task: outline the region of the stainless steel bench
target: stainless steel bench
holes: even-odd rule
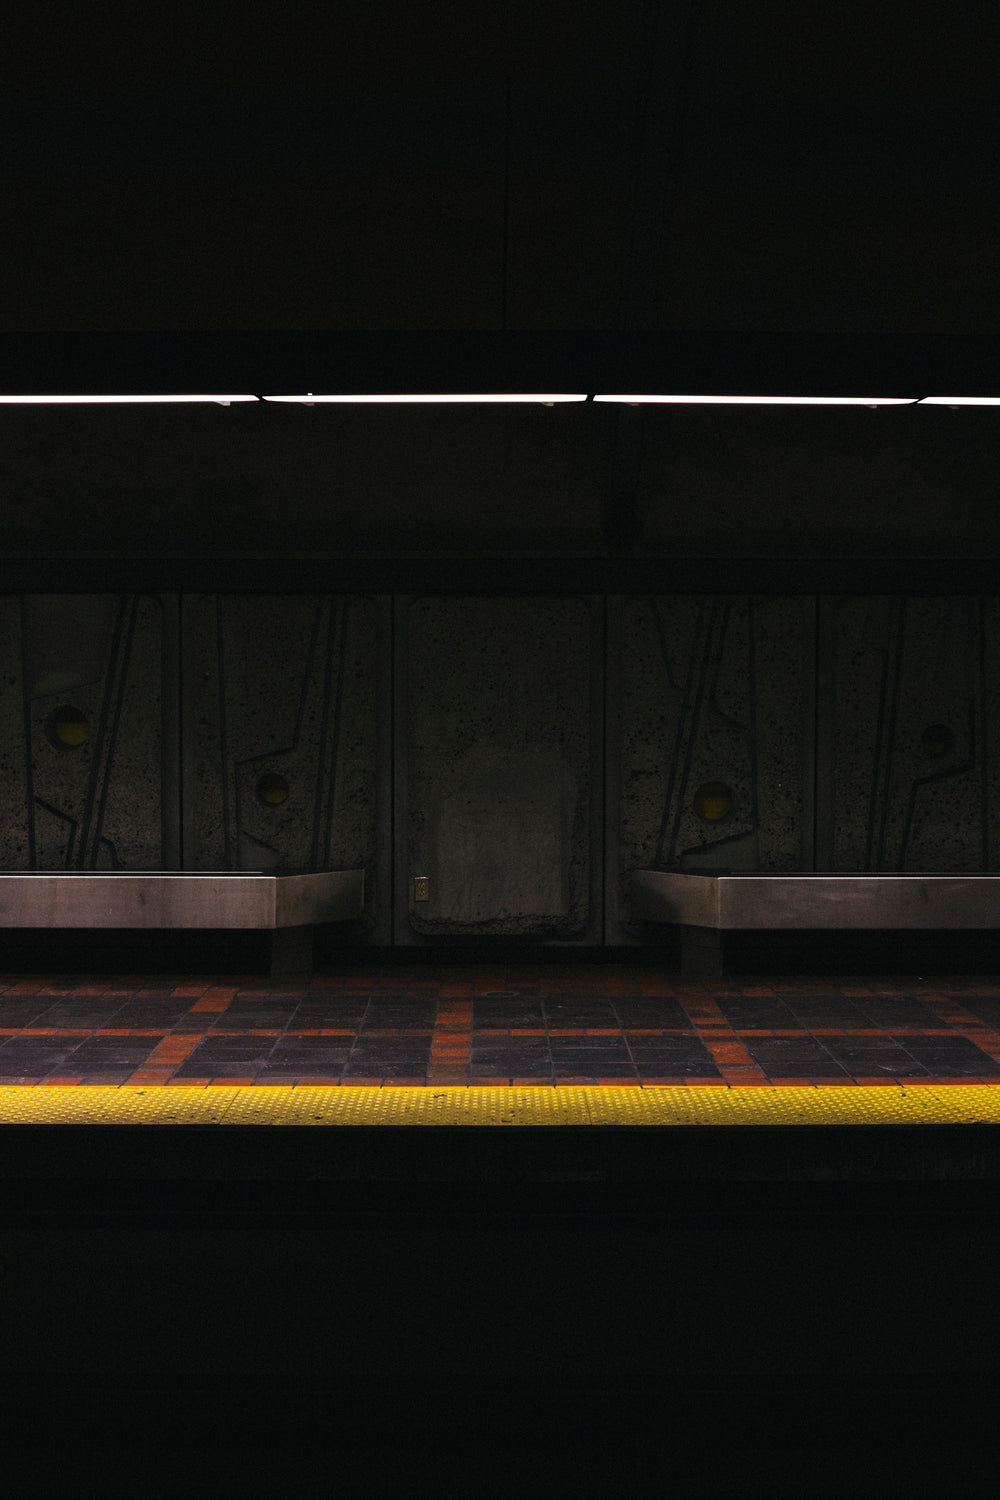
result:
[[[361,915],[364,899],[364,870],[351,870],[283,875],[250,872],[25,872],[0,874],[0,928],[93,929],[253,929],[271,931],[271,977],[279,978],[307,972],[313,967],[314,925],[353,920]]]
[[[710,974],[724,973],[723,932],[731,930],[788,930],[992,929],[1000,927],[1000,875],[980,874],[953,875],[876,873],[714,874],[636,870],[630,878],[632,909],[639,921],[674,924],[680,928],[682,972]]]

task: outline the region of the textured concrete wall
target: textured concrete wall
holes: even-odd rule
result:
[[[997,868],[997,728],[1000,723],[998,601],[968,597],[908,598],[873,597],[825,600],[827,680],[831,705],[829,798],[831,869],[971,871]]]
[[[24,697],[23,610],[20,595],[2,595],[0,599],[0,796],[4,812],[0,828],[0,867],[6,870],[27,869],[32,867],[27,767],[28,763],[27,732]]]
[[[376,862],[376,798],[377,764],[376,690],[378,618],[375,601],[361,596],[211,596],[186,597],[183,605],[184,843],[186,868],[209,869],[310,870],[364,866],[367,873],[365,927],[372,927],[379,902],[386,905],[388,872]],[[288,789],[283,801],[267,801],[268,783],[280,779]]]
[[[563,938],[583,933],[590,919],[592,778],[593,738],[592,665],[597,604],[581,598],[419,598],[404,602],[397,637],[398,658],[404,662],[405,846],[402,853],[409,925],[414,934],[500,934]],[[426,876],[428,900],[416,901],[413,879]]]
[[[619,912],[625,928],[634,928],[627,897],[629,872],[638,866],[693,870],[788,870],[800,868],[807,831],[803,825],[808,719],[812,600],[807,598],[663,597],[620,599],[617,777],[620,789],[618,809],[609,809],[611,836],[617,838]]]
[[[146,596],[30,595],[3,598],[3,731],[0,758],[7,797],[0,851],[3,868],[71,869],[162,868],[164,845],[162,745],[163,610],[160,600]],[[61,741],[54,726],[60,710],[76,710],[83,729]]]
[[[360,595],[0,595],[0,868],[31,868],[366,868],[365,937],[380,942],[403,943],[476,935],[601,942],[600,881],[606,877],[606,942],[637,941],[626,892],[632,868],[971,870],[1000,868],[1000,598],[617,596],[607,599],[608,647],[603,646],[604,600],[587,596],[415,596],[397,600],[395,658],[390,648],[390,600]],[[88,730],[77,744],[60,740],[52,721],[57,709],[75,709]],[[267,777],[287,783],[284,801],[266,800]],[[416,900],[414,877],[427,877],[427,900]],[[396,691],[394,748],[387,708]],[[396,775],[394,828],[389,777]]]

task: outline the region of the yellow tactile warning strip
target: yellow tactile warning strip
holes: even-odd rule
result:
[[[85,1125],[388,1126],[764,1126],[964,1124],[1000,1124],[1000,1090],[978,1086],[722,1088],[509,1087],[435,1088],[389,1087],[144,1087],[96,1086],[43,1088],[0,1087],[0,1123]]]

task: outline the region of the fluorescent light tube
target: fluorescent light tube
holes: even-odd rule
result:
[[[680,395],[594,395],[594,402],[616,402],[630,404],[657,403],[696,404],[855,405],[871,406],[897,404],[915,404],[919,398],[906,398],[823,396]]]
[[[259,401],[256,395],[178,395],[0,395],[0,404],[154,404],[177,403],[212,403],[227,405],[236,402]]]
[[[919,404],[940,404],[950,406],[987,406],[1000,405],[1000,397],[996,396],[977,397],[963,396],[955,396],[951,397],[940,396],[922,398]]]
[[[587,399],[586,394],[435,394],[317,395],[309,394],[303,395],[263,396],[264,401],[307,404],[350,403],[533,403],[549,405],[562,402],[583,401]]]

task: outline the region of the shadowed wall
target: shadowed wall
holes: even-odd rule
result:
[[[4,595],[0,762],[6,810],[0,847],[3,869],[311,869],[365,866],[367,896],[359,940],[410,946],[471,936],[590,946],[642,940],[628,907],[628,876],[637,866],[701,870],[992,870],[998,867],[997,665],[1000,660],[1000,610],[994,597],[689,595],[575,596],[569,595]]]

